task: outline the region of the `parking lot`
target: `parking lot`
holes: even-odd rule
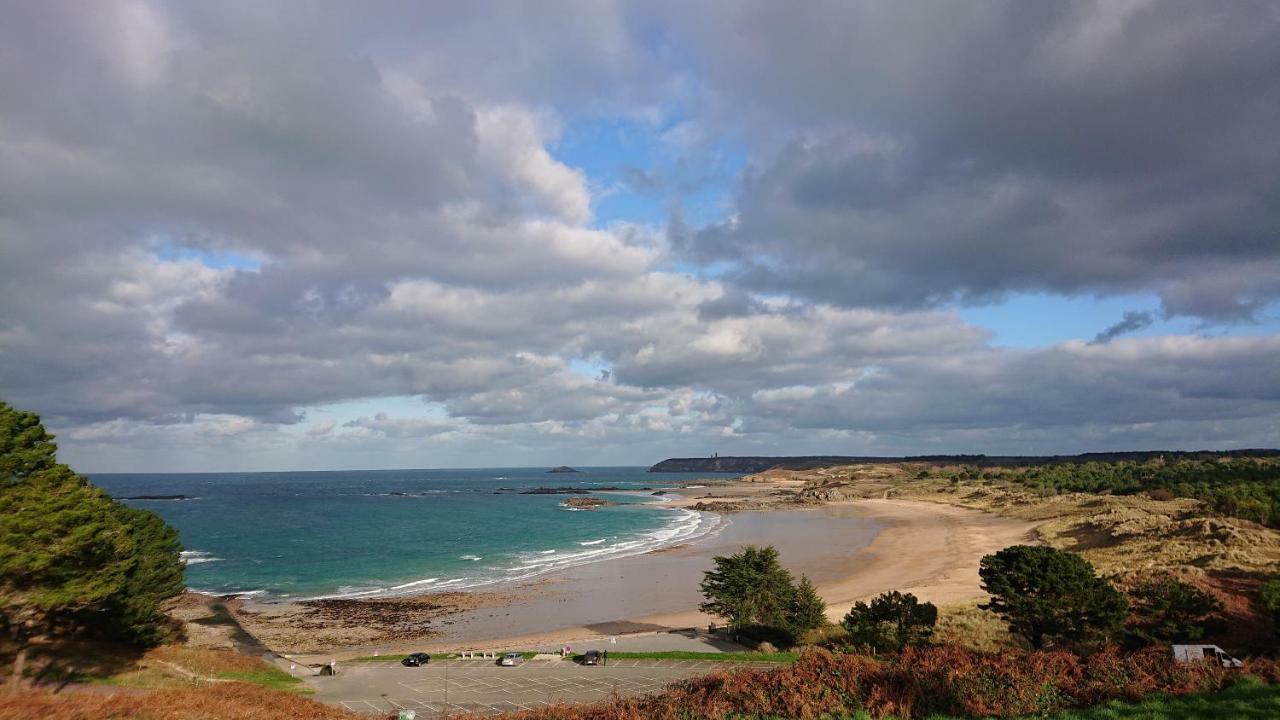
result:
[[[577,703],[597,701],[613,695],[639,695],[653,692],[676,680],[708,673],[726,664],[703,661],[664,660],[611,660],[607,666],[584,667],[565,660],[532,660],[516,667],[497,667],[492,660],[451,660],[434,662],[425,667],[407,668],[394,663],[349,663],[340,669],[339,676],[307,678],[316,691],[316,699],[358,712],[383,715],[400,709],[414,709],[420,717],[437,717],[449,713],[495,713],[526,709],[560,702]]]

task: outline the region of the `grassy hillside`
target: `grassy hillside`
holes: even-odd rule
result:
[[[296,720],[368,720],[368,716],[360,715],[309,700],[294,693],[282,692],[243,682],[228,682],[209,686],[129,692],[116,689],[110,692],[99,689],[70,689],[57,693],[46,690],[30,690],[0,696],[0,720]]]

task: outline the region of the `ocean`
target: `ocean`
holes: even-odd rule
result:
[[[156,512],[178,530],[185,549],[187,585],[197,592],[251,596],[262,600],[389,596],[480,587],[532,578],[561,569],[605,559],[638,554],[715,532],[720,521],[716,516],[667,507],[651,492],[696,482],[694,475],[647,472],[643,467],[579,468],[580,472],[548,474],[545,468],[170,474],[95,474],[90,481],[128,504]],[[569,495],[521,495],[519,491],[540,487],[619,488],[623,491],[595,494],[615,504],[593,510],[577,510],[563,505]],[[140,496],[178,496],[185,499],[125,499]]]

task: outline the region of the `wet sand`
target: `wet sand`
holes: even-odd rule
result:
[[[745,544],[768,544],[777,547],[783,564],[797,574],[808,574],[818,585],[842,580],[848,559],[866,548],[883,528],[885,523],[860,513],[857,508],[834,506],[794,512],[750,512],[734,514],[716,534],[679,546],[634,556],[598,562],[560,571],[541,584],[533,595],[513,606],[483,608],[454,615],[435,646],[461,641],[474,642],[537,634],[564,628],[583,628],[603,633],[626,626],[619,623],[650,616],[687,612],[703,601],[698,587],[705,571],[713,567],[713,556],[736,553]],[[640,619],[639,626],[652,624]]]
[[[1012,544],[1031,541],[1035,523],[934,503],[894,500],[862,500],[802,509],[750,511],[733,514],[717,534],[643,555],[609,560],[560,571],[540,581],[496,589],[508,600],[462,610],[430,625],[432,633],[412,640],[386,638],[378,643],[332,650],[329,654],[341,658],[373,652],[438,651],[465,649],[520,649],[623,634],[703,627],[714,620],[695,609],[702,598],[697,587],[714,556],[737,552],[743,544],[771,544],[778,548],[782,562],[797,575],[808,574],[829,604],[828,617],[838,621],[855,602],[895,588],[941,605],[982,597],[977,570],[980,557]],[[717,495],[763,496],[780,489],[758,485],[717,491]],[[692,504],[698,497],[686,492],[672,504]]]

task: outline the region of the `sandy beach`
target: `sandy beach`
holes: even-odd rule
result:
[[[245,628],[274,650],[318,658],[345,658],[373,653],[540,647],[593,638],[704,626],[716,620],[698,612],[698,583],[716,555],[734,553],[744,544],[775,545],[784,564],[796,575],[808,574],[828,602],[830,619],[839,620],[855,602],[889,590],[906,591],[940,605],[981,597],[977,570],[980,557],[1006,546],[1032,540],[1035,523],[936,503],[886,499],[800,504],[793,493],[801,484],[789,479],[754,476],[747,480],[685,489],[664,499],[674,507],[718,507],[739,510],[721,516],[719,529],[694,541],[635,556],[617,558],[561,570],[540,579],[477,593],[454,593],[447,597],[426,595],[409,602],[397,601],[392,623],[380,628],[378,608],[344,608],[344,614],[324,605],[235,603],[232,609]],[[412,612],[415,602],[424,609],[418,616]]]

